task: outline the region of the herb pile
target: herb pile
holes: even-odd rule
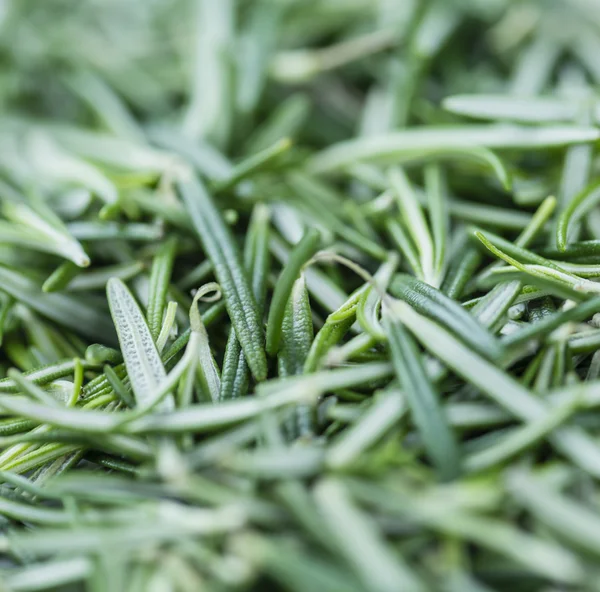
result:
[[[594,1],[424,0],[107,0],[3,2],[0,18],[0,495],[1,590],[178,591],[276,590],[334,592],[600,590],[600,187],[597,176],[600,13]]]

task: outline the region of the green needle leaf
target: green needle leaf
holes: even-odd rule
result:
[[[388,337],[392,361],[414,421],[424,442],[428,455],[436,466],[442,479],[449,480],[456,478],[460,471],[460,458],[455,438],[441,408],[439,398],[428,378],[421,362],[417,348],[412,338],[403,327],[401,322],[395,318],[393,308],[384,310],[384,324]]]
[[[154,390],[166,377],[166,373],[149,329],[138,305],[124,283],[116,278],[112,278],[107,285],[107,296],[123,356],[137,405],[143,408],[151,401],[151,395]],[[172,396],[167,396],[160,405],[159,409],[165,411],[174,408],[174,401]]]
[[[488,152],[482,152],[482,148],[507,149],[533,149],[548,148],[573,144],[594,142],[600,139],[600,133],[592,128],[569,126],[558,126],[538,128],[528,128],[505,124],[503,125],[478,125],[449,127],[412,129],[392,133],[385,135],[346,141],[333,146],[314,156],[310,164],[312,171],[322,173],[327,172],[359,162],[367,161],[381,163],[393,162],[402,164],[460,157],[471,155],[478,160],[484,160],[497,171],[500,180],[506,185],[508,176],[499,161]]]
[[[317,252],[320,241],[320,233],[312,228],[303,237],[293,250],[276,284],[269,312],[267,324],[267,343],[266,348],[269,355],[274,356],[278,351],[281,338],[281,329],[287,303],[295,282],[299,275],[304,264]]]
[[[214,272],[222,289],[226,307],[254,378],[258,380],[265,380],[267,371],[263,341],[263,333],[256,302],[253,295],[245,272],[240,261],[240,257],[231,234],[202,184],[197,178],[192,178],[179,184],[179,188],[203,246],[213,265]]]

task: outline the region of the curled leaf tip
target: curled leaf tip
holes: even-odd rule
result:
[[[189,313],[191,331],[202,331],[204,326],[202,320],[198,307],[198,303],[201,301],[210,302],[216,302],[221,298],[222,294],[221,288],[217,282],[210,282],[200,287],[195,293]]]

